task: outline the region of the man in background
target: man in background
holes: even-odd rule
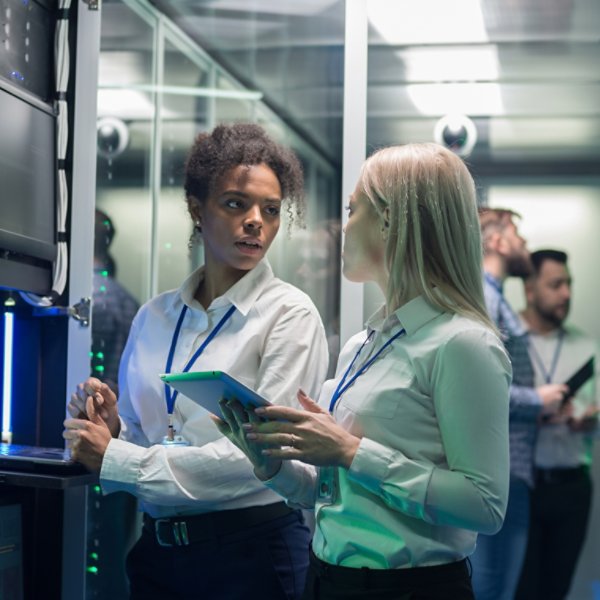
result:
[[[530,255],[524,239],[519,235],[515,221],[518,215],[511,210],[483,208],[479,211],[483,246],[484,293],[488,311],[499,330],[513,366],[513,382],[510,389],[509,438],[510,448],[510,481],[508,505],[502,529],[495,535],[478,535],[476,552],[471,557],[473,572],[472,583],[477,600],[513,600],[526,551],[529,522],[530,490],[533,486],[533,454],[536,441],[539,419],[544,415],[554,415],[558,410],[567,388],[561,384],[544,384],[536,388],[533,369],[528,352],[527,334],[520,320],[504,297],[503,284],[507,277],[528,277],[532,271]]]
[[[567,596],[585,537],[592,497],[592,486],[589,470],[592,454],[592,436],[597,424],[598,408],[594,376],[575,394],[569,410],[564,410],[549,419],[541,421],[535,449],[534,466],[535,487],[532,493],[528,547],[516,598],[524,600],[560,600]],[[521,313],[522,321],[528,332],[529,352],[534,369],[536,386],[566,381],[590,360],[594,360],[597,348],[594,341],[573,327],[564,325],[570,310],[572,280],[568,269],[566,252],[554,250],[540,250],[532,254],[533,273],[525,280],[526,309]]]

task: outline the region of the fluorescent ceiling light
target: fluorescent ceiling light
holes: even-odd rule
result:
[[[325,11],[325,10],[336,3],[340,0],[287,0],[280,0],[276,2],[272,0],[205,0],[205,6],[219,9],[219,11],[241,11],[251,13],[267,13],[289,15],[315,15]]]
[[[112,116],[124,119],[149,120],[153,118],[155,112],[154,105],[150,97],[146,94],[138,91],[127,89],[104,89],[100,86],[97,97],[98,103],[98,116]]]
[[[132,85],[100,85],[98,91],[98,116],[114,116],[123,119],[150,119],[154,117],[154,105],[151,95],[157,93],[193,97],[203,97],[257,101],[263,98],[262,92],[247,90],[225,89],[181,86],[158,86],[150,84]],[[163,107],[162,117],[177,116],[173,112]]]
[[[174,95],[234,99],[243,99],[256,101],[261,100],[263,96],[262,92],[250,90],[236,89],[228,89],[181,86],[161,86],[149,84],[119,85],[109,85],[100,85],[99,88],[105,90],[120,90],[135,91],[147,93],[160,93]]]
[[[407,92],[412,102],[421,114],[429,116],[442,116],[448,114],[464,114],[472,117],[479,116],[498,116],[504,114],[504,109],[499,85],[495,83],[451,83],[441,84],[435,83],[433,84],[412,84],[407,86]]]
[[[442,49],[424,46],[396,52],[405,67],[405,79],[409,82],[436,82],[451,81],[455,82],[494,81],[498,79],[499,73],[498,49],[494,46],[468,47],[447,47]]]
[[[396,45],[461,43],[479,43],[489,41],[479,0],[368,0],[367,11],[371,24],[388,43]]]

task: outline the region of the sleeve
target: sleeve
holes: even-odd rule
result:
[[[542,409],[542,400],[534,387],[519,385],[515,384],[511,384],[509,393],[510,403],[510,416],[512,421],[527,421],[525,422],[537,421]]]
[[[275,404],[298,407],[296,396],[298,389],[302,388],[310,397],[317,399],[328,369],[329,354],[324,328],[316,310],[301,305],[286,312],[275,324],[266,337],[258,375],[258,392]]]
[[[143,449],[133,444],[146,445],[138,433],[138,428],[129,411],[129,404],[125,395],[123,422],[126,428],[129,444],[121,440],[111,440],[101,470],[102,489],[107,493],[120,490],[131,492],[144,502],[166,506],[191,504],[204,510],[219,510],[223,500],[223,488],[227,489],[229,501],[240,500],[264,488],[263,484],[255,478],[251,464],[244,454],[215,429],[215,440],[200,447],[168,448],[158,445]],[[316,396],[327,371],[328,354],[324,330],[317,311],[304,306],[293,306],[282,314],[266,336],[257,378],[258,386],[257,391],[275,403],[297,405],[296,392],[299,387]]]
[[[524,330],[522,335],[508,336],[505,340],[505,345],[514,369],[509,397],[510,401],[509,407],[511,420],[532,422],[537,420],[542,407],[542,401],[534,386],[534,376],[528,352],[528,343]],[[484,280],[484,294],[486,307],[489,315],[495,324],[499,326],[501,315],[502,296],[488,283]],[[517,323],[519,317],[509,308],[510,319]]]
[[[509,464],[508,425],[509,386],[511,374],[510,363],[503,349],[491,333],[468,331],[457,335],[440,348],[432,372],[431,390],[439,429],[448,467],[435,466],[430,461],[415,460],[374,440],[363,438],[349,472],[350,478],[381,498],[391,508],[433,524],[448,525],[490,534],[498,531],[502,523],[508,498]]]
[[[315,489],[317,484],[318,470],[316,467],[297,461],[284,461],[280,470],[272,479],[262,482],[268,487],[280,495],[285,499],[287,504],[293,508],[307,509],[312,510],[315,506]]]

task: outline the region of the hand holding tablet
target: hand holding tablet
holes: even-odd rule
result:
[[[223,371],[202,371],[194,372],[161,374],[160,378],[167,384],[218,417],[222,418],[219,401],[224,398],[228,400],[234,399],[240,402],[244,408],[251,409],[261,406],[269,406],[270,402],[248,387]]]

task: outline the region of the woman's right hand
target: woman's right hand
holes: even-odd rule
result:
[[[265,456],[262,451],[272,446],[247,441],[243,423],[261,423],[260,418],[252,411],[247,411],[237,400],[228,400],[222,399],[220,405],[223,419],[210,415],[220,432],[239,448],[248,458],[254,466],[255,475],[263,481],[272,478],[280,469],[282,463],[281,459]]]
[[[90,377],[85,382],[78,384],[76,390],[72,395],[67,407],[68,412],[71,417],[78,419],[89,419],[86,409],[87,400],[90,396],[94,399],[97,409],[97,413],[104,421],[108,427],[113,437],[117,437],[120,430],[120,421],[117,406],[117,397],[110,387],[96,378]]]

